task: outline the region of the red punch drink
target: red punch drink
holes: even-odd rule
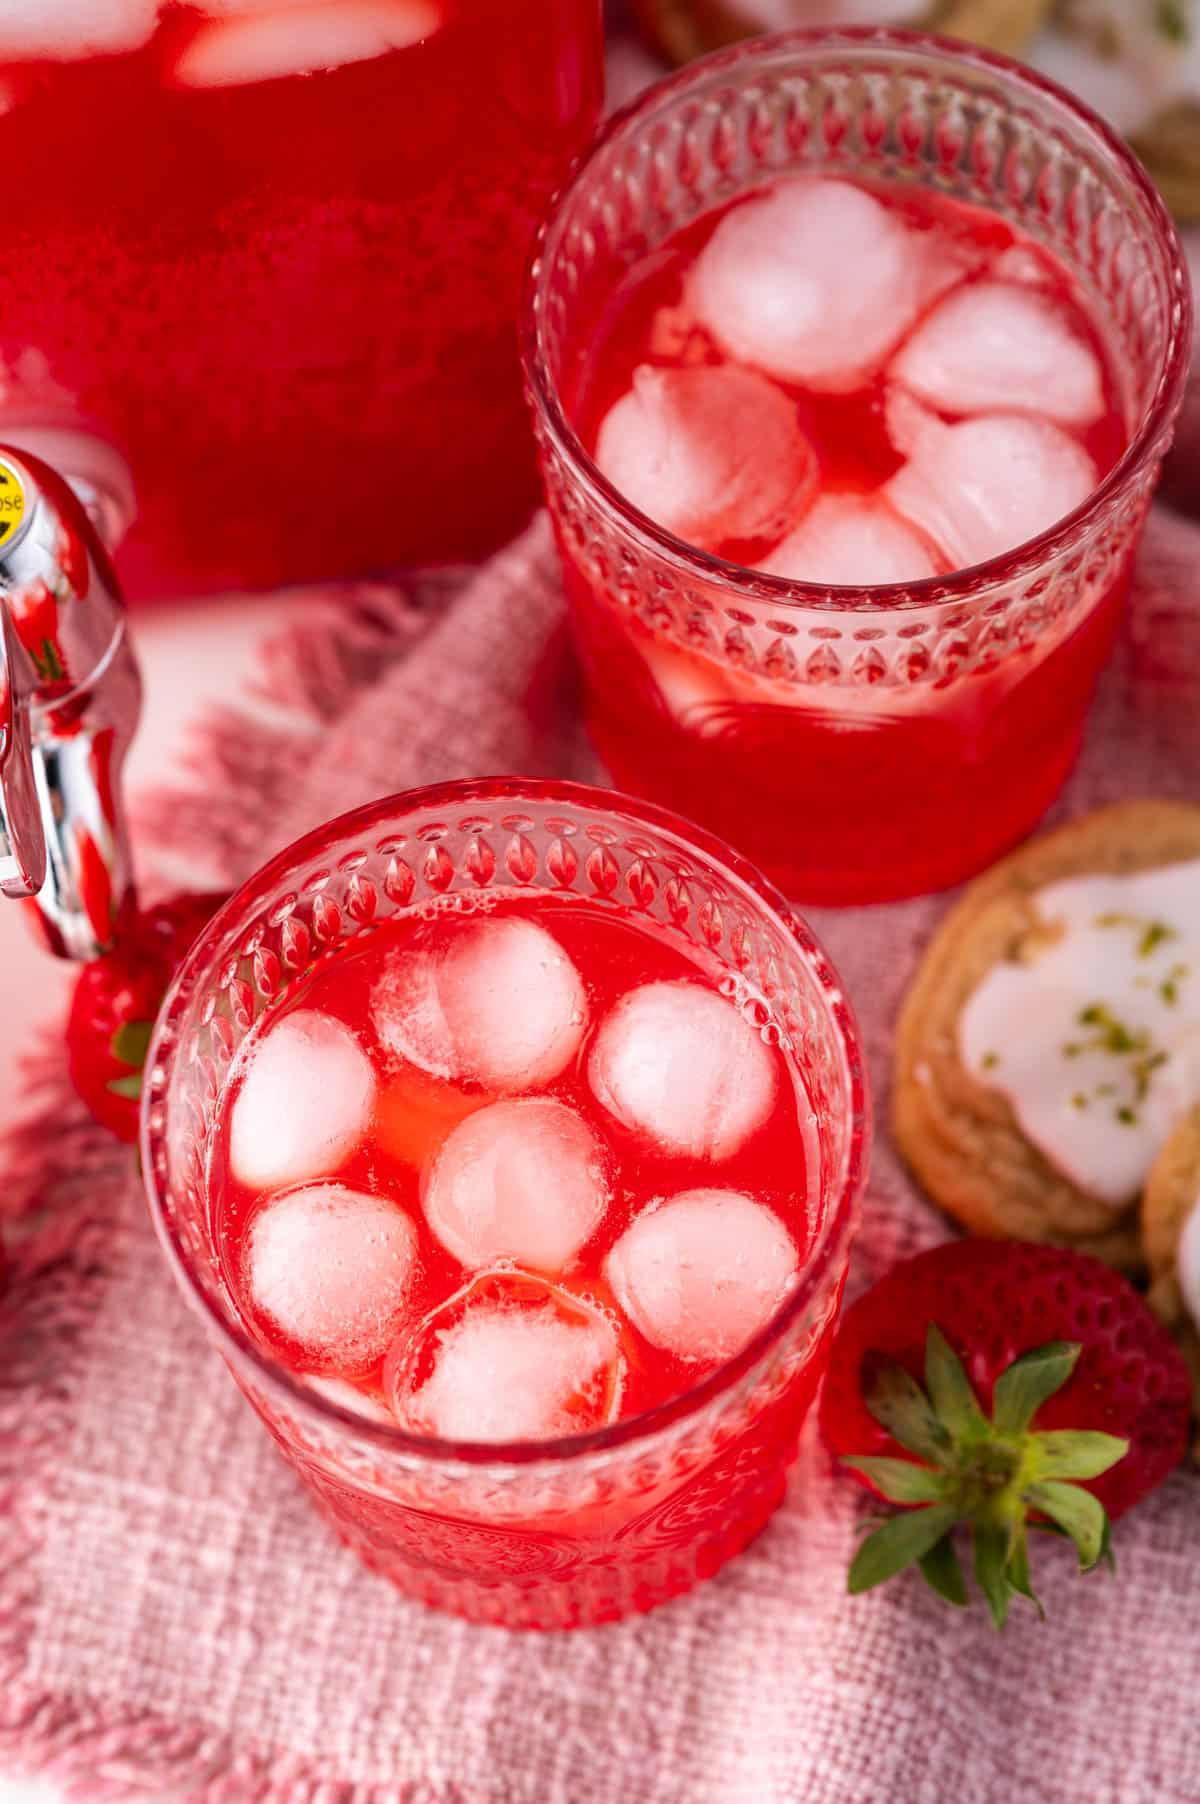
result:
[[[374,807],[324,833],[320,887],[304,882],[316,839],[250,885],[260,925],[233,928],[242,959],[203,945],[180,993],[182,1049],[148,1110],[154,1193],[170,1246],[217,1317],[235,1373],[345,1539],[379,1569],[425,1601],[516,1626],[568,1626],[650,1607],[712,1572],[756,1533],[775,1506],[824,1362],[863,1155],[862,1083],[852,1028],[823,963],[750,874],[714,865],[714,848],[687,845],[669,817],[637,813],[593,790],[464,784]],[[236,991],[214,1006],[209,982],[218,966]]]
[[[792,893],[823,901],[868,901],[939,887],[976,871],[1032,826],[1068,774],[1096,678],[1113,639],[1140,522],[1179,400],[1187,283],[1172,225],[1134,164],[1074,105],[1007,63],[927,39],[849,32],[817,38],[799,33],[712,58],[649,96],[602,140],[561,201],[535,272],[527,360],[597,746],[619,784],[664,799],[734,839]]]
[[[518,526],[536,496],[514,336],[522,271],[539,215],[597,117],[600,82],[599,0],[199,0],[16,0],[0,17],[0,143],[7,172],[6,253],[0,280],[1,421],[11,437],[65,427],[89,433],[129,466],[138,519],[120,554],[122,574],[133,593],[185,593],[236,585],[259,586],[479,555]]]
[[[808,1251],[805,1134],[785,1060],[721,991],[721,973],[690,959],[651,929],[586,903],[549,896],[499,898],[487,912],[464,914],[457,897],[385,928],[316,971],[249,1044],[226,1099],[210,1178],[233,1289],[246,1319],[295,1371],[351,1381],[346,1401],[446,1438],[487,1440],[537,1439],[602,1426],[669,1400],[742,1348],[785,1298]]]

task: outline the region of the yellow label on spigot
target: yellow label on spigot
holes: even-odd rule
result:
[[[26,511],[26,495],[22,478],[11,464],[0,459],[0,554],[20,530]]]

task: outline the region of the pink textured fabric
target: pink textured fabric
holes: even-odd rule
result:
[[[1193,1697],[1200,1631],[1189,1615],[1200,1540],[1196,1477],[1181,1473],[1118,1531],[1118,1576],[1078,1580],[1061,1549],[1043,1551],[1040,1578],[1050,1624],[1019,1615],[998,1639],[980,1614],[951,1614],[907,1579],[866,1600],[847,1600],[843,1580],[861,1494],[834,1476],[810,1439],[786,1506],[756,1545],[710,1584],[647,1618],[568,1636],[511,1635],[423,1612],[360,1567],[319,1521],[177,1295],[150,1232],[131,1156],[88,1125],[67,1093],[56,1048],[36,1071],[29,1126],[0,1154],[0,1199],[16,1267],[0,1324],[0,1766],[53,1769],[81,1800],[164,1798],[238,1804],[938,1804],[1180,1804],[1200,1797],[1200,1716]],[[356,589],[313,615],[263,662],[271,726],[227,713],[198,740],[204,801],[161,798],[141,810],[143,862],[189,860],[232,881],[302,829],[373,794],[450,775],[504,770],[590,772],[562,650],[562,606],[544,521],[479,575],[411,592]],[[1160,509],[1151,522],[1127,625],[1093,713],[1087,753],[1057,812],[1064,815],[1123,794],[1200,794],[1200,528]],[[887,1098],[889,1028],[918,952],[947,903],[939,898],[813,916],[859,1004],[880,1098]],[[882,1127],[854,1282],[948,1231],[901,1172]]]

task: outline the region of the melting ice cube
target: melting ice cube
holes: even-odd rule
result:
[[[416,1262],[417,1238],[414,1223],[400,1207],[383,1199],[331,1183],[291,1191],[273,1199],[253,1218],[246,1253],[246,1283],[255,1308],[301,1349],[313,1364],[335,1372],[350,1373],[366,1369],[383,1355],[401,1327]]]
[[[250,5],[244,0],[223,0],[222,9],[231,16],[204,25],[189,41],[173,67],[173,79],[182,86],[200,88],[235,86],[321,72],[379,57],[417,43],[438,29],[441,22],[440,7],[431,0],[309,0],[296,4]]]
[[[573,1058],[587,1026],[587,998],[579,973],[555,937],[536,923],[516,918],[498,918],[462,923],[441,952],[405,951],[394,955],[372,991],[372,1017],[379,1039],[391,1052],[435,1076],[454,1082],[471,1080],[498,1092],[529,1089],[551,1082]]]
[[[348,1027],[313,1010],[297,1010],[270,1027],[249,1054],[232,1109],[230,1128],[230,1164],[237,1180],[256,1189],[277,1188],[330,1173],[354,1148],[366,1133],[376,1084],[368,1057]]]
[[[307,1387],[327,1401],[356,1414],[373,1423],[394,1425],[395,1419],[391,1411],[373,1394],[365,1391],[345,1379],[307,1375],[305,1380]]]
[[[1028,412],[1066,426],[1082,426],[1099,419],[1105,408],[1101,367],[1091,347],[1071,327],[1052,298],[1038,290],[1000,281],[983,281],[954,290],[925,318],[893,360],[890,373],[924,401],[944,413],[961,415]]]
[[[732,1003],[700,985],[687,982],[653,982],[627,993],[602,1023],[589,1057],[588,1076],[595,1097],[626,1127],[646,1134],[668,1151],[719,1160],[730,1157],[767,1118],[775,1096],[775,1069],[765,1043]]]
[[[0,60],[40,59],[79,60],[98,54],[113,54],[137,49],[151,38],[157,23],[159,0],[4,0],[0,7]]]
[[[384,1379],[397,1414],[406,1426],[452,1440],[495,1442],[544,1438],[582,1432],[614,1420],[619,1412],[625,1365],[614,1322],[583,1299],[518,1272],[483,1275],[427,1318],[414,1337],[390,1356]]]
[[[1051,422],[1024,416],[995,414],[947,425],[931,419],[917,434],[908,461],[885,485],[885,494],[895,508],[915,524],[945,553],[951,568],[967,568],[1020,546],[1050,528],[1086,500],[1096,486],[1097,473],[1089,456],[1078,443]]]
[[[838,180],[797,177],[734,207],[723,219],[697,259],[688,281],[687,299],[696,316],[728,354],[785,379],[828,391],[853,388],[880,365],[938,289],[961,272],[944,248],[910,231],[900,219],[862,189]]]
[[[767,1206],[737,1191],[696,1188],[659,1202],[638,1216],[610,1252],[605,1269],[619,1303],[633,1324],[653,1344],[689,1361],[725,1359],[734,1356],[772,1316],[793,1283],[797,1269],[796,1249],[780,1221]]]
[[[468,1268],[476,1269],[509,1258],[543,1272],[558,1272],[568,1265],[599,1225],[608,1203],[609,1187],[602,1147],[579,1115],[562,1102],[538,1098],[498,1102],[469,1115],[446,1139],[423,1188],[424,1211],[434,1237]]]
[[[778,536],[803,504],[816,481],[816,457],[801,430],[794,405],[761,374],[727,365],[668,370],[642,364],[634,373],[633,386],[606,415],[598,435],[595,461],[614,486],[657,525],[704,548],[729,540]]]
[[[914,582],[938,574],[940,567],[928,542],[886,503],[877,497],[832,494],[821,497],[794,531],[770,555],[763,568],[796,581],[843,586],[863,586]]]

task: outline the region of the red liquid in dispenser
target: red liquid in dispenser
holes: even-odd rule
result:
[[[0,422],[19,443],[21,424],[90,430],[127,460],[137,498],[137,521],[120,551],[121,574],[131,594],[182,594],[365,573],[480,554],[517,527],[536,499],[531,448],[522,409],[515,331],[524,261],[539,215],[597,117],[601,78],[598,0],[311,0],[302,6],[271,0],[78,0],[21,0],[0,19],[0,142],[7,174],[4,269],[0,274]]]

